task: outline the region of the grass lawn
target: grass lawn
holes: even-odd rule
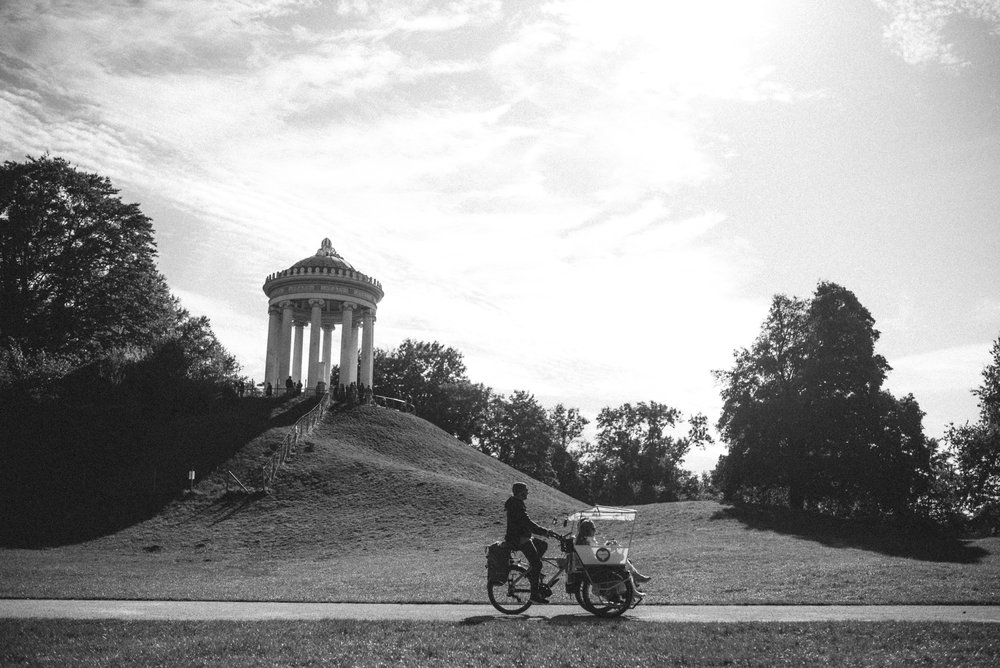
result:
[[[623,619],[609,622],[586,617],[568,616],[546,620],[515,618],[471,618],[463,623],[327,621],[287,622],[169,622],[0,620],[0,665],[85,666],[126,665],[257,666],[509,666],[514,665],[577,666],[583,665],[656,666],[915,666],[919,665],[992,666],[1000,665],[1000,639],[993,625],[878,623],[754,624],[652,624]]]
[[[187,492],[139,523],[84,542],[67,542],[31,549],[0,546],[0,597],[426,602],[486,602],[484,546],[504,534],[503,504],[512,482],[524,476],[411,415],[369,406],[334,414],[310,435],[283,469],[274,490],[266,496],[227,492],[228,470],[248,481],[288,426],[267,430]],[[688,502],[639,506],[631,555],[639,568],[655,577],[646,587],[649,603],[732,604],[775,603],[847,604],[1000,603],[1000,538],[965,540],[850,523],[806,515],[730,507],[713,502]],[[532,481],[528,507],[535,520],[544,523],[587,505]]]
[[[281,498],[258,499],[258,508],[245,511],[247,545],[226,540],[227,522],[236,522],[239,513],[215,526],[201,518],[212,503],[193,499],[189,517],[94,542],[40,550],[0,550],[0,595],[9,597],[428,602],[485,602],[483,546],[503,532],[496,514],[439,509],[409,535],[394,527],[352,528],[352,540],[331,540],[331,531],[310,514],[297,518],[294,505],[283,507]],[[655,577],[647,586],[647,603],[733,604],[774,603],[847,604],[1000,603],[1000,538],[941,542],[937,554],[928,550],[934,539],[872,532],[845,524],[818,522],[808,527],[744,515],[742,511],[709,501],[641,507],[632,551],[638,566]],[[570,600],[560,592],[553,601]]]
[[[512,482],[524,476],[412,416],[370,406],[334,414],[301,444],[268,495],[227,492],[229,471],[249,481],[288,427],[267,429],[214,471],[200,477],[196,488],[129,525],[84,541],[65,539],[33,545],[0,534],[0,597],[312,601],[447,602],[486,603],[484,546],[503,535],[503,506]],[[765,624],[650,624],[631,619],[599,620],[569,606],[549,620],[482,616],[460,624],[395,622],[164,622],[0,620],[0,665],[478,665],[794,665],[999,665],[1000,650],[994,625],[866,623]],[[965,540],[836,521],[813,516],[730,507],[710,501],[639,506],[631,557],[655,579],[647,585],[647,604],[862,603],[1000,603],[1000,538]],[[588,505],[530,480],[529,512],[542,524]],[[570,602],[561,592],[552,601]]]

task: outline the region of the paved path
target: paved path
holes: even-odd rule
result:
[[[159,601],[0,599],[0,618],[179,620],[299,620],[336,619],[439,621],[477,623],[493,618],[508,619],[487,604],[370,604],[281,602]],[[1000,606],[929,605],[925,606],[896,605],[878,606],[771,606],[641,605],[625,614],[630,618],[653,622],[750,622],[885,621],[1000,623]],[[569,605],[549,605],[531,607],[524,616],[543,619],[592,616],[578,607]]]

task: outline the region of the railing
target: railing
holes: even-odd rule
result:
[[[321,398],[318,404],[313,409],[297,420],[278,448],[270,455],[262,467],[262,486],[265,493],[276,478],[280,467],[284,464],[293,448],[297,446],[300,437],[305,435],[315,427],[325,414],[331,402],[331,393],[326,393]]]
[[[262,467],[262,488],[266,492],[276,479],[278,472],[292,451],[298,444],[299,438],[309,433],[322,419],[332,403],[332,392],[327,392],[322,397],[317,405],[295,423],[280,445],[268,458]],[[409,413],[414,412],[415,408],[411,403],[397,398],[378,395],[372,395],[373,402],[378,405]]]
[[[373,395],[373,399],[375,404],[395,409],[404,412],[411,413],[415,411],[415,407],[409,402],[397,398],[378,395]]]

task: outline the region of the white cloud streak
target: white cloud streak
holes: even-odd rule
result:
[[[885,40],[903,60],[911,64],[934,62],[950,66],[963,66],[969,63],[955,50],[955,46],[946,35],[947,28],[957,18],[964,17],[984,22],[989,26],[994,35],[1000,35],[1000,4],[994,0],[874,0],[875,4],[889,15],[890,21],[883,32]]]

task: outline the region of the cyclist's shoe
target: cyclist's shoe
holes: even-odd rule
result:
[[[651,580],[651,577],[637,572],[632,574],[634,582],[639,583],[645,583]]]
[[[548,604],[549,600],[539,593],[533,593],[530,598],[531,601],[536,604]]]

